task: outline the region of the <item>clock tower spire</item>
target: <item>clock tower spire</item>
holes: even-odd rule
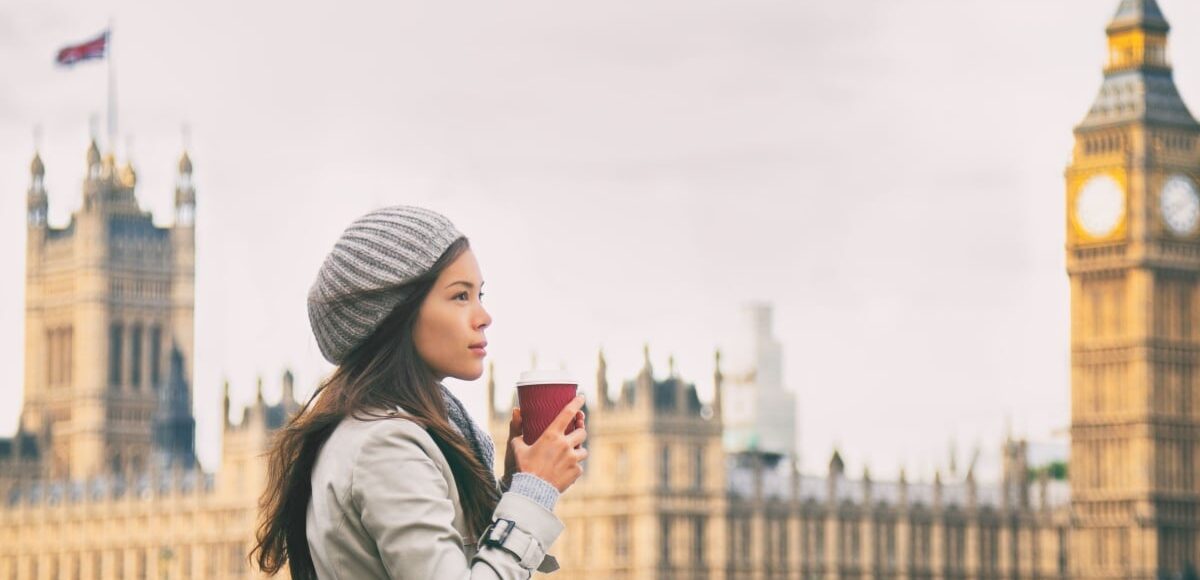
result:
[[[1101,89],[1085,119],[1076,127],[1073,158],[1066,171],[1067,263],[1071,292],[1071,503],[1076,519],[1070,543],[1070,578],[1149,578],[1182,575],[1200,566],[1200,499],[1200,341],[1200,190],[1196,187],[1200,172],[1199,126],[1175,86],[1167,49],[1168,23],[1155,0],[1122,0],[1108,30],[1108,55]]]

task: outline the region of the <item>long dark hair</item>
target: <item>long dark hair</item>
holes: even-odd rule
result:
[[[328,378],[324,380],[301,410],[276,435],[270,448],[268,485],[259,502],[260,521],[251,557],[262,571],[274,576],[287,564],[293,579],[309,580],[317,577],[307,541],[305,525],[307,507],[311,497],[311,473],[320,450],[342,418],[352,417],[368,420],[390,419],[389,412],[399,406],[408,412],[407,418],[423,426],[444,454],[453,472],[469,533],[476,537],[488,524],[500,496],[489,466],[483,466],[462,434],[451,427],[441,389],[433,373],[417,353],[411,335],[418,310],[442,270],[470,247],[466,237],[455,240],[428,272],[404,285],[407,296],[363,343],[355,348]],[[362,294],[338,298],[342,300],[362,299]],[[397,287],[380,291],[395,292]]]

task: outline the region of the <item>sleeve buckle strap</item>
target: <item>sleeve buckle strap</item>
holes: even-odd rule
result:
[[[515,529],[516,523],[512,520],[502,518],[498,518],[489,525],[483,536],[484,544],[501,548],[511,533]],[[505,527],[497,539],[495,536],[498,527]]]
[[[537,567],[542,563],[545,553],[540,544],[534,537],[519,528],[513,520],[497,517],[485,531],[482,538],[482,544],[492,547],[501,549],[515,556],[523,567],[530,569]]]

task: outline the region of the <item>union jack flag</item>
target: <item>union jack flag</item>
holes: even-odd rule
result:
[[[107,50],[109,36],[109,32],[106,30],[94,38],[79,44],[67,46],[59,50],[56,57],[56,63],[63,66],[69,66],[84,60],[104,58]]]

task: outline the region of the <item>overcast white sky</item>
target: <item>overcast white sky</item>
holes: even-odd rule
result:
[[[710,396],[713,348],[727,344],[745,300],[771,300],[785,354],[785,382],[798,393],[804,470],[822,473],[835,444],[854,475],[868,464],[877,477],[893,477],[900,466],[927,477],[946,462],[951,437],[964,457],[977,441],[993,461],[1009,416],[1016,432],[1045,443],[1068,424],[1068,299],[1064,260],[1064,184],[1073,128],[1087,110],[1101,82],[1105,27],[1118,0],[949,0],[496,2],[77,1],[10,0],[0,5],[0,192],[0,379],[0,434],[15,431],[23,378],[24,208],[34,125],[41,124],[53,224],[62,226],[79,204],[90,116],[105,109],[105,67],[97,61],[62,71],[51,64],[60,45],[89,38],[114,19],[122,159],[130,154],[140,175],[139,198],[161,224],[169,223],[181,124],[190,124],[198,193],[195,397],[200,455],[211,470],[219,453],[220,382],[230,379],[237,404],[251,400],[256,376],[264,375],[268,401],[277,399],[281,371],[290,366],[305,392],[328,370],[308,329],[304,296],[324,255],[349,220],[380,204],[415,203],[443,211],[473,239],[495,323],[488,337],[500,389],[509,389],[534,350],[543,365],[565,364],[592,388],[597,348],[605,347],[611,384],[635,375],[647,340],[660,373],[673,352],[682,374]],[[1172,23],[1178,82],[1186,99],[1200,94],[1200,3],[1159,0]],[[455,386],[476,413],[483,411],[483,380]]]

